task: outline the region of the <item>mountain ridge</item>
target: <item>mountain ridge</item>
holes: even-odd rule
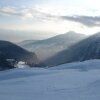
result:
[[[52,57],[45,61],[45,63],[46,61],[48,65],[49,64],[53,66],[57,64],[57,65],[59,64],[72,62],[83,61],[93,59],[100,59],[100,44],[99,46],[100,42],[100,32],[98,33],[96,33],[96,34],[86,38],[87,39],[82,40],[74,45],[70,47],[69,48],[62,51],[58,53]]]
[[[22,47],[25,49],[26,49],[32,52],[35,52],[42,62],[51,57],[55,54],[65,49],[66,48],[67,48],[72,45],[78,42],[86,37],[85,35],[81,34],[71,31],[69,32],[68,32],[64,34],[58,35],[48,39],[42,40],[40,40],[34,43],[31,42],[31,43],[24,45],[19,45]]]
[[[17,46],[17,45],[7,41],[0,40],[0,57],[4,57],[5,60],[9,59],[13,59],[17,61],[18,62],[19,61],[23,61],[27,63],[28,65],[33,66],[33,67],[38,65],[39,67],[40,62],[37,57],[35,53],[31,52],[30,52],[26,50],[21,47]],[[0,67],[4,67],[2,66],[0,66]]]

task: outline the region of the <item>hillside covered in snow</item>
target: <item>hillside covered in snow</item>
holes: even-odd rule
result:
[[[41,100],[100,100],[100,60],[87,60],[89,61],[80,62],[65,64],[62,65],[49,68],[35,68],[13,69],[5,71],[1,71],[0,74],[0,100]]]

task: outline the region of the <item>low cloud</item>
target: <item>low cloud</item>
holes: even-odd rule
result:
[[[13,7],[4,7],[0,9],[0,14],[3,15],[13,16],[17,16],[23,18],[23,17],[27,18],[31,18],[32,16],[32,14],[28,12],[28,9],[20,9]]]
[[[32,8],[24,8],[26,7],[22,8],[10,7],[2,7],[4,8],[0,8],[0,15],[13,16],[15,16],[20,17],[24,19],[35,18],[40,19],[44,19],[44,20],[52,17],[51,14],[46,13],[42,11],[41,10],[34,7]]]
[[[83,24],[84,25],[90,27],[95,27],[96,25],[96,27],[100,26],[100,16],[61,16],[62,19],[71,21]]]
[[[52,20],[50,21],[57,19],[56,21],[59,20],[65,20],[74,22],[83,24],[84,25],[88,27],[99,27],[100,25],[100,16],[78,16],[80,15],[72,16],[68,16],[58,15],[54,15],[50,13],[47,11],[42,11],[41,8],[37,8],[35,7],[31,8],[27,8],[23,7],[22,8],[10,7],[3,7],[1,8],[0,9],[0,15],[11,16],[15,16],[19,17],[23,19],[30,19],[28,18],[34,19],[34,18],[39,20],[40,19],[42,21],[47,20],[45,21],[49,21]]]

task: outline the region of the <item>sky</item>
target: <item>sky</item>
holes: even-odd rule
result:
[[[0,39],[4,40],[15,41],[19,41],[27,39],[42,39],[51,37],[57,35],[65,33],[69,31],[73,31],[84,34],[89,35],[93,34],[100,31],[100,8],[99,3],[100,5],[100,0],[0,0]]]

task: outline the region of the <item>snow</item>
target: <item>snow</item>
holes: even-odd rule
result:
[[[78,62],[74,63],[59,65],[61,66],[57,66],[50,68],[26,68],[20,69],[18,68],[0,72],[0,100],[100,100],[100,61],[95,59],[96,60],[90,60],[82,62]],[[84,67],[84,71],[83,69]]]
[[[28,65],[24,62],[23,61],[19,61],[18,64],[15,65],[16,68],[28,68],[30,66]]]
[[[60,69],[58,70],[63,69],[79,69],[83,70],[94,69],[100,69],[100,60],[98,59],[95,59],[91,60],[87,60],[82,62],[78,62],[68,63],[66,67],[66,64],[59,65],[59,66],[52,67],[49,69],[58,69],[56,70]]]

